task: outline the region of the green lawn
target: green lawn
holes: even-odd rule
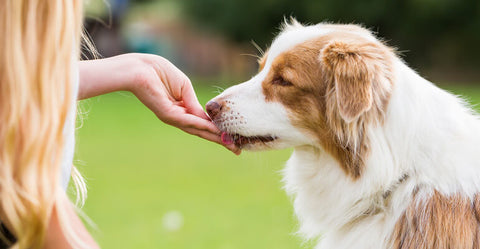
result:
[[[294,234],[297,226],[290,201],[282,189],[280,171],[292,150],[255,153],[245,152],[239,157],[217,145],[183,133],[162,123],[133,96],[125,93],[114,93],[82,102],[81,107],[85,111],[83,125],[77,132],[77,151],[75,163],[86,178],[89,186],[89,195],[84,210],[99,228],[92,231],[102,248],[135,248],[232,249],[236,248],[261,249],[312,248]],[[473,102],[480,103],[480,87],[455,87],[453,92],[468,95]],[[216,95],[216,90],[212,87],[196,88],[201,104]]]

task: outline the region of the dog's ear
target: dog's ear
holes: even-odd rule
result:
[[[377,45],[368,42],[362,43],[357,41],[347,42],[334,41],[326,45],[322,50],[320,54],[320,58],[324,66],[324,72],[329,81],[333,83],[338,111],[341,117],[345,122],[349,123],[354,121],[364,113],[371,109],[373,102],[373,91],[372,87],[376,72],[376,68],[375,64],[382,60],[382,53]]]

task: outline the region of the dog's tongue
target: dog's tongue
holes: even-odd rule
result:
[[[233,142],[233,137],[225,132],[224,131],[221,135],[221,139],[224,144],[228,145],[233,143],[234,141]]]

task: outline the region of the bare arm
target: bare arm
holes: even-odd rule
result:
[[[240,150],[232,144],[228,145],[223,144],[220,137],[220,132],[205,113],[196,96],[191,83],[187,76],[167,60],[159,56],[148,54],[126,54],[99,60],[82,61],[79,65],[80,79],[79,100],[111,92],[123,90],[130,91],[161,120],[186,132],[195,135],[224,146],[236,154],[240,154]]]

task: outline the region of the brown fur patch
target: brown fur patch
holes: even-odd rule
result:
[[[366,53],[372,53],[369,46],[364,44],[359,45],[355,44],[349,44],[341,42],[332,42],[323,49],[321,56],[330,76],[335,84],[336,96],[339,113],[342,118],[348,122],[352,122],[365,112],[369,110],[372,106],[373,99],[372,94],[372,82],[374,75],[374,68],[368,68],[376,65],[364,58]]]
[[[419,198],[413,201],[397,222],[391,240],[393,249],[466,249],[479,248],[480,235],[479,226],[479,215],[480,205],[479,194],[475,195],[474,200],[461,195],[445,196],[435,191],[432,196],[424,200]]]
[[[267,101],[277,101],[283,104],[290,111],[293,124],[298,127],[315,136],[323,149],[337,159],[345,173],[355,179],[361,176],[368,151],[369,144],[366,129],[367,125],[382,122],[387,106],[393,81],[393,76],[391,62],[394,55],[390,49],[382,44],[367,41],[360,36],[343,32],[334,32],[298,45],[276,57],[268,74],[262,84],[263,90]],[[280,78],[292,85],[283,85],[275,84]],[[342,112],[346,112],[346,116],[355,118],[342,119]]]

